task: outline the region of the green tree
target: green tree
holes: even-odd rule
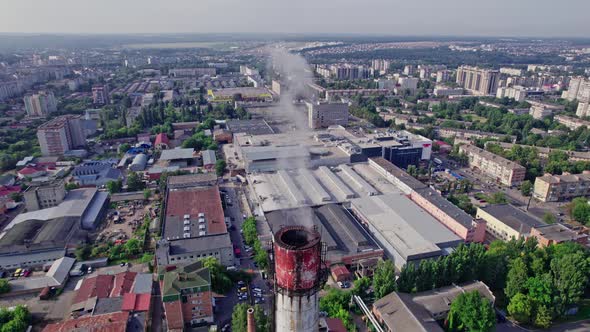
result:
[[[372,282],[370,278],[366,277],[362,277],[362,278],[354,280],[353,285],[354,287],[352,291],[353,294],[359,296],[364,300],[367,299],[367,293],[369,290],[371,286]]]
[[[128,191],[139,191],[144,189],[145,187],[145,183],[144,183],[136,172],[130,172],[128,175],[127,179],[127,183]]]
[[[135,238],[133,238],[124,243],[124,249],[127,254],[131,256],[135,256],[139,254],[142,250],[142,246],[141,241]]]
[[[75,254],[77,260],[79,261],[83,261],[89,258],[91,254],[92,250],[92,248],[90,245],[86,244],[76,249]]]
[[[66,184],[65,185],[65,189],[69,191],[72,190],[80,188],[78,187],[80,186],[76,183],[70,182]]]
[[[239,303],[234,306],[232,316],[231,327],[233,332],[247,332],[247,310],[249,306],[245,303]]]
[[[118,151],[120,152],[118,153],[126,153],[131,147],[131,145],[127,143],[122,143],[124,144],[119,145]]]
[[[376,299],[377,298],[381,298],[390,293],[396,290],[395,273],[395,268],[391,260],[385,260],[379,262],[374,272],[373,279],[373,286]]]
[[[249,217],[245,219],[245,220],[242,224],[242,230],[243,236],[245,243],[251,246],[253,246],[258,237],[256,226],[256,219],[253,217]]]
[[[526,286],[528,279],[528,268],[526,263],[523,258],[519,257],[512,261],[507,275],[507,279],[505,293],[508,298],[512,298],[519,293],[524,293],[526,290]]]
[[[521,293],[517,293],[515,296],[510,299],[510,302],[507,308],[509,314],[520,323],[527,324],[531,322],[534,307],[533,302],[530,297]]]
[[[226,164],[225,160],[221,159],[219,159],[218,161],[217,159],[215,166],[216,174],[219,176],[223,176],[224,172],[225,172]]]
[[[121,192],[122,188],[122,181],[120,180],[116,180],[118,181],[111,181],[107,182],[106,187],[110,194],[118,193]]]
[[[504,204],[508,203],[508,200],[503,192],[496,192],[489,196],[488,198],[488,202],[491,204]]]
[[[152,191],[149,189],[144,189],[143,194],[144,196],[144,200],[149,200],[149,199],[152,195]]]
[[[541,328],[545,329],[550,327],[552,322],[552,315],[550,309],[549,310],[547,306],[541,305],[537,310],[534,321],[534,325],[540,328]]]
[[[489,300],[483,297],[476,291],[461,294],[453,300],[447,320],[448,325],[450,330],[464,330],[474,332],[485,332],[492,331],[495,327],[496,319],[494,310]]]
[[[203,265],[209,269],[211,277],[212,288],[215,293],[222,294],[227,293],[233,287],[233,283],[229,276],[225,267],[221,265],[217,259],[213,257],[209,257],[202,259]]]
[[[559,312],[563,314],[567,307],[578,302],[582,296],[588,284],[589,264],[587,255],[581,252],[576,253],[553,259],[550,264],[551,272],[555,289],[557,293],[557,301],[556,306]]]
[[[0,279],[0,294],[6,293],[10,292],[11,288],[9,283],[8,280],[4,279]]]
[[[525,196],[530,196],[532,192],[533,188],[533,185],[531,181],[529,180],[524,180],[520,186],[520,190],[522,195]]]

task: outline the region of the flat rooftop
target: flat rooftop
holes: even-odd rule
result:
[[[495,205],[489,205],[485,207],[479,207],[478,210],[482,210],[511,228],[521,233],[530,233],[531,228],[545,225],[546,224],[531,215],[509,204],[499,204]]]
[[[458,245],[462,240],[434,218],[404,195],[395,193],[391,194],[353,199],[350,203],[354,212],[359,213],[364,222],[369,223],[369,228],[375,231],[393,247],[398,253],[406,258],[411,257],[426,257],[440,254],[442,249]]]
[[[315,169],[302,168],[275,172],[253,173],[247,175],[264,212],[307,206],[314,206],[332,203],[340,203],[347,202],[351,199],[381,193],[400,193],[399,188],[382,178],[379,172],[366,163],[358,163],[351,165],[342,165],[338,167],[328,167],[322,166]]]
[[[219,190],[217,185],[212,186],[191,188],[173,188],[168,191],[166,206],[166,217],[164,229],[164,238],[175,239],[182,239],[186,236],[192,238],[202,236],[206,234],[216,234],[227,233],[222,205]]]
[[[226,125],[227,129],[234,133],[245,133],[249,135],[261,135],[274,134],[275,132],[267,122],[263,119],[253,119],[249,120],[227,120]]]
[[[169,160],[190,159],[194,158],[194,149],[190,148],[185,148],[187,149],[172,149],[162,150],[161,156],[160,156],[159,160],[165,160],[163,161]]]
[[[327,245],[327,259],[329,264],[342,263],[350,264],[350,260],[353,260],[356,255],[364,257],[372,253],[376,257],[382,257],[382,251],[358,222],[345,208],[338,204],[328,204],[320,207],[289,209],[270,212],[265,214],[271,228],[272,232],[276,232],[283,226],[290,225],[288,226],[298,225],[309,226],[312,224],[317,227],[322,237],[322,241]]]

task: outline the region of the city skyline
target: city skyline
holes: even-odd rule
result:
[[[361,4],[348,0],[340,1],[328,0],[320,2],[305,0],[294,3],[279,3],[267,0],[244,2],[235,0],[215,1],[205,0],[198,4],[185,0],[176,1],[173,5],[165,5],[151,0],[116,2],[112,0],[89,3],[82,3],[71,0],[34,3],[30,0],[4,4],[0,22],[0,33],[67,33],[100,34],[169,33],[309,33],[408,36],[444,36],[585,37],[590,24],[585,15],[590,9],[590,2],[574,0],[568,4],[576,11],[567,11],[557,2],[526,0],[515,2],[501,0],[488,4],[464,0],[458,0],[452,3],[429,0],[421,0],[410,3],[396,1],[370,0]],[[29,16],[26,20],[21,19],[24,12]],[[363,9],[366,15],[361,15]]]

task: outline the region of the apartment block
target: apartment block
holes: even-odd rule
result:
[[[567,127],[572,130],[575,130],[580,127],[585,126],[590,129],[590,121],[583,120],[578,118],[562,115],[556,115],[554,118],[555,121]]]
[[[25,95],[24,99],[25,107],[27,115],[31,117],[44,117],[53,112],[57,112],[57,104],[53,92],[49,91],[39,91],[38,93]]]
[[[515,101],[520,102],[524,101],[526,99],[527,95],[527,91],[524,87],[520,86],[516,86],[514,87],[501,87],[497,89],[496,98],[500,99],[505,97],[514,99]]]
[[[533,197],[544,202],[554,202],[568,200],[578,197],[582,197],[590,195],[590,171],[586,171],[581,174],[573,174],[565,173],[561,175],[554,175],[546,174],[540,177],[537,177],[534,184]]]
[[[590,116],[590,102],[579,102],[576,112],[576,115],[579,117],[586,117]]]
[[[348,104],[344,103],[306,103],[308,111],[308,126],[312,129],[326,128],[333,125],[339,125],[344,126],[348,125],[349,115],[349,109]]]
[[[109,104],[109,91],[108,86],[104,85],[97,85],[92,87],[93,104],[98,105],[104,105]]]
[[[457,70],[456,83],[476,95],[494,95],[497,91],[500,76],[498,70],[485,69],[469,66],[460,66]]]
[[[81,124],[81,116],[71,115],[65,115],[53,119],[50,121],[45,123],[38,128],[37,135],[43,156],[62,156],[68,151],[75,149],[77,147],[85,145],[85,140],[84,131]]]
[[[211,278],[209,269],[203,266],[202,260],[196,262],[183,266],[169,266],[159,272],[159,277],[161,288],[162,301],[164,306],[165,314],[169,331],[183,331],[188,326],[205,323],[213,323],[213,297],[211,287]]]
[[[586,103],[590,101],[590,81],[584,77],[573,77],[569,83],[568,90],[564,92],[563,97],[570,101],[577,99],[578,101]]]
[[[469,166],[480,170],[500,183],[507,186],[514,186],[519,184],[525,179],[526,168],[521,165],[473,145],[468,144],[460,146],[459,151],[466,154],[468,157]]]

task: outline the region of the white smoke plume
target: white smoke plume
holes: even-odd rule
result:
[[[302,104],[303,100],[308,94],[309,88],[309,84],[313,83],[313,75],[307,62],[301,55],[291,53],[282,48],[272,48],[269,50],[270,58],[269,69],[278,74],[282,85],[279,105],[273,113],[273,117],[281,119],[289,124],[292,130],[289,134],[292,135],[292,143],[296,144],[300,142],[307,136],[313,135],[308,126],[307,108]],[[312,228],[314,215],[310,207],[297,209],[294,216],[298,224]],[[305,168],[309,167],[304,159],[298,160],[294,160],[288,155],[279,157],[279,168],[284,170],[298,168]],[[308,147],[301,146],[302,150]]]

